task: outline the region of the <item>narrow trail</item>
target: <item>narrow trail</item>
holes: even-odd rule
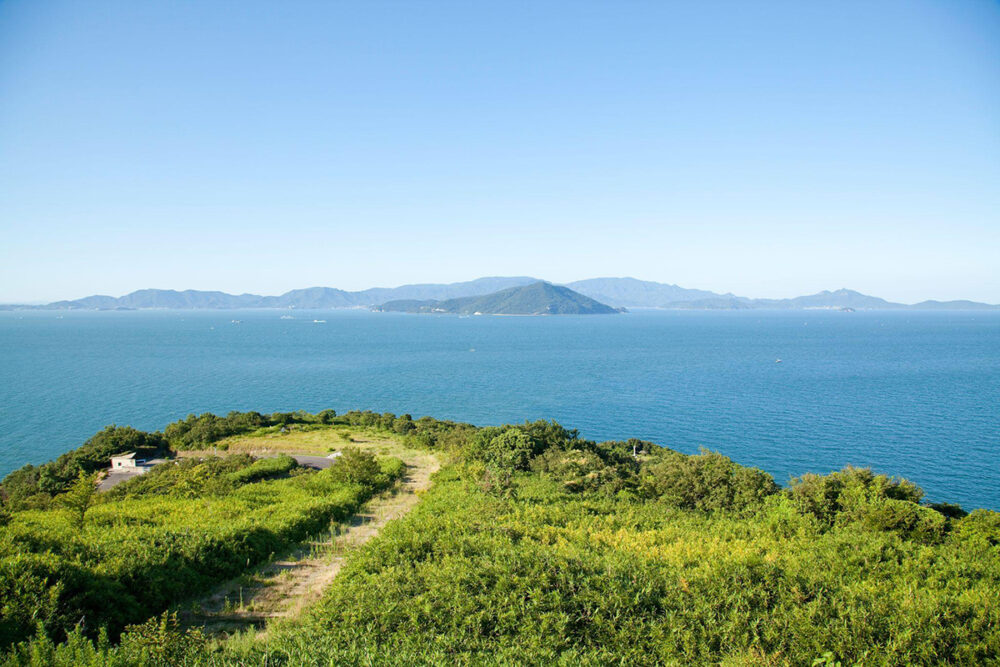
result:
[[[346,523],[301,545],[282,559],[268,563],[247,574],[223,584],[210,594],[189,606],[180,615],[186,626],[201,627],[208,636],[226,634],[252,627],[266,631],[268,620],[295,617],[321,597],[322,593],[339,572],[349,555],[379,533],[387,523],[404,515],[420,501],[418,493],[430,487],[430,476],[441,467],[436,458],[428,453],[406,457],[407,472],[396,488],[372,498]]]

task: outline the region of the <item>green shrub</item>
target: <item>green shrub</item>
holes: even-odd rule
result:
[[[958,539],[976,542],[984,546],[995,547],[1000,546],[1000,513],[983,509],[976,509],[957,522],[955,532]]]
[[[906,480],[891,478],[884,475],[876,475],[869,469],[849,466],[840,471],[823,476],[812,474],[807,474],[792,480],[787,492],[801,511],[810,513],[828,524],[832,524],[841,512],[855,505],[878,499],[891,499],[919,503],[924,493],[919,487]]]
[[[873,500],[854,504],[837,518],[844,524],[857,523],[869,530],[882,531],[895,531],[905,538],[928,542],[939,542],[947,531],[947,518],[937,511],[909,501],[889,498],[877,498]]]
[[[385,486],[398,479],[401,479],[405,473],[406,465],[403,460],[393,457],[385,457],[378,460],[380,472],[380,485]]]
[[[614,493],[634,487],[636,478],[633,470],[609,465],[596,452],[576,449],[565,450],[551,449],[534,459],[531,465],[532,469],[560,482],[567,491],[576,492],[586,492],[603,491],[609,493]]]
[[[778,488],[771,476],[755,468],[742,467],[721,454],[704,451],[700,455],[689,456],[668,450],[642,468],[642,494],[671,507],[708,511],[723,510],[750,510],[760,506],[767,497],[777,492]]]
[[[298,465],[293,457],[286,455],[281,455],[276,457],[259,459],[246,467],[228,474],[228,478],[234,485],[240,485],[274,477],[288,473]]]
[[[369,452],[363,451],[355,447],[345,447],[330,468],[326,471],[331,479],[340,482],[354,484],[372,488],[378,485],[381,469],[375,456]]]

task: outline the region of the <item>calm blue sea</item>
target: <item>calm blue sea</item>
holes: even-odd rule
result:
[[[427,316],[356,311],[288,312],[273,311],[0,312],[0,475],[29,462],[40,464],[77,445],[109,422],[153,430],[194,411],[368,409],[490,424],[552,418],[596,440],[640,437],[689,453],[705,447],[771,472],[780,483],[808,471],[824,473],[852,463],[919,482],[931,499],[960,502],[964,507],[1000,509],[1000,313],[951,312],[706,312],[638,311],[620,316],[572,316],[544,318]]]

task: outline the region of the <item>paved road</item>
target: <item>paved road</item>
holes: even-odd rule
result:
[[[292,456],[300,466],[317,469],[325,469],[330,467],[334,463],[335,459],[331,459],[326,457],[317,456],[293,455]]]
[[[106,491],[123,482],[133,478],[141,474],[139,471],[133,471],[115,470],[108,473],[105,478],[98,483],[98,491]],[[300,466],[321,470],[328,468],[332,465],[335,459],[320,456],[298,455],[291,455]]]
[[[118,484],[138,476],[142,473],[138,472],[112,471],[108,473],[106,477],[99,482],[98,487],[98,491],[106,491],[112,488]]]

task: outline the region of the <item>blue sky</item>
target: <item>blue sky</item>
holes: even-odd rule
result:
[[[49,2],[8,0],[0,4],[0,302],[49,300],[154,287],[272,294],[317,284],[352,289],[416,282],[447,282],[487,275],[533,275],[555,281],[623,275],[757,297],[783,297],[846,286],[895,300],[967,298],[1000,303],[1000,4],[993,2],[397,2]]]

